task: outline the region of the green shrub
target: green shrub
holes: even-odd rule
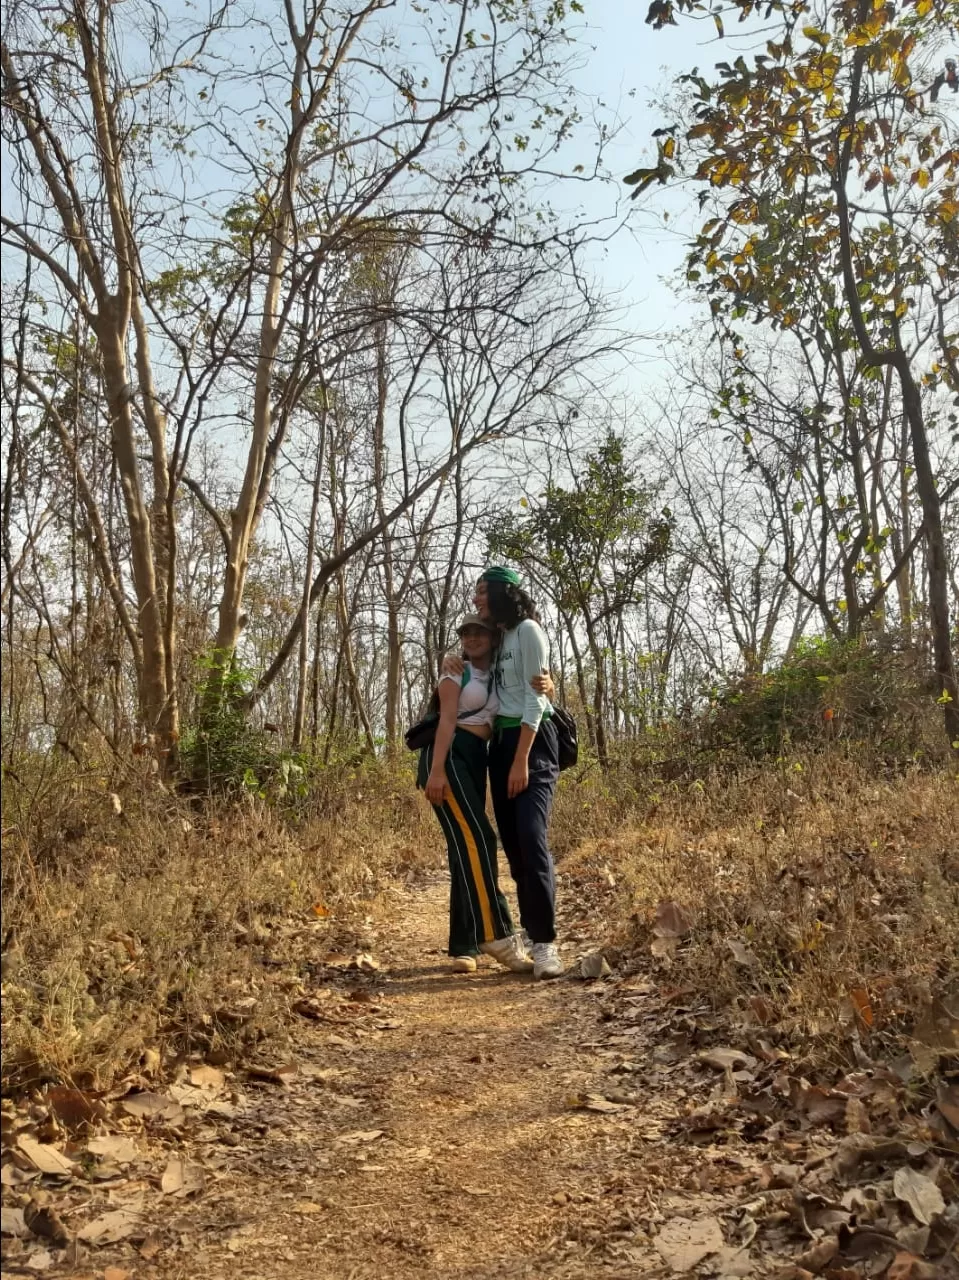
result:
[[[701,724],[703,745],[716,750],[732,746],[756,758],[782,755],[792,750],[840,740],[903,759],[916,760],[936,752],[931,700],[928,695],[929,680],[921,655],[914,650],[897,650],[890,641],[842,641],[821,637],[800,641],[789,658],[760,675],[746,676],[712,692],[710,711]]]
[[[283,799],[303,794],[307,784],[307,763],[305,757],[276,749],[271,734],[251,723],[246,708],[246,698],[253,681],[252,675],[233,664],[227,669],[218,669],[212,660],[207,660],[204,687],[198,703],[197,721],[185,729],[180,746],[181,770],[188,790],[210,794],[236,794],[246,791],[267,799]]]

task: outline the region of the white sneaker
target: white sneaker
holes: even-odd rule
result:
[[[534,943],[532,947],[533,967],[533,974],[535,979],[546,978],[555,978],[561,976],[565,970],[555,943]]]
[[[462,973],[471,973],[477,971],[477,963],[475,958],[471,955],[453,956],[451,968],[453,972]]]
[[[511,971],[527,973],[533,971],[534,965],[521,940],[515,933],[509,937],[480,944],[479,948],[481,952],[493,958],[499,963]]]

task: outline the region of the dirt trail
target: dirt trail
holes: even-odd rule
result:
[[[660,1126],[633,1106],[598,1114],[575,1105],[612,1065],[629,1057],[598,1042],[600,986],[570,979],[537,983],[484,961],[475,975],[454,975],[439,950],[445,917],[448,884],[438,877],[400,899],[378,956],[382,967],[362,990],[356,1027],[304,1022],[296,1048],[299,1070],[287,1089],[266,1085],[255,1091],[232,1131],[237,1147],[203,1162],[220,1166],[199,1202],[182,1206],[161,1234],[180,1233],[179,1264],[159,1258],[139,1275],[228,1277],[232,1280],[366,1280],[373,1277],[487,1280],[669,1274],[637,1223],[650,1210],[649,1187],[663,1180],[647,1166]],[[223,1152],[222,1139],[210,1131],[211,1146]]]
[[[344,921],[331,931],[290,929],[276,952],[259,954],[278,990],[289,990],[295,1013],[290,1063],[259,1069],[245,1061],[233,1075],[199,1061],[185,1063],[159,1095],[145,1082],[111,1102],[113,1133],[69,1146],[70,1159],[31,1137],[37,1118],[6,1113],[5,1205],[2,1247],[5,1273],[104,1280],[662,1280],[747,1277],[930,1280],[959,1276],[951,1262],[959,1220],[946,1201],[956,1196],[941,1153],[956,1149],[944,1127],[956,1104],[944,1081],[938,1095],[943,1116],[901,1111],[899,1078],[884,1068],[851,1071],[832,1087],[808,1083],[813,1065],[714,1010],[693,989],[671,986],[669,969],[535,983],[486,963],[474,975],[454,975],[441,951],[448,883],[440,877],[391,891],[368,939],[376,959],[335,955],[315,942],[361,942]],[[581,904],[560,926],[568,963],[591,951],[603,922]],[[298,941],[311,949],[306,968],[285,949]],[[567,885],[562,897],[574,911],[584,898]],[[264,1055],[280,1052],[275,1038],[260,1046]]]

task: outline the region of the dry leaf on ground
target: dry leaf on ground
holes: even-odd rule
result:
[[[896,1198],[908,1204],[915,1218],[924,1225],[931,1225],[933,1219],[945,1210],[945,1202],[941,1192],[932,1179],[909,1167],[899,1168],[894,1177],[893,1188]]]
[[[658,937],[681,937],[690,931],[693,921],[692,913],[680,904],[674,901],[662,901],[657,907],[655,913],[655,923],[653,932]]]
[[[926,1009],[913,1030],[913,1037],[922,1044],[936,1048],[954,1050],[959,1048],[959,1017],[940,998],[934,998]]]
[[[939,1113],[959,1135],[959,1084],[946,1085],[943,1081],[937,1093],[936,1105]]]
[[[678,1273],[690,1271],[706,1257],[723,1249],[725,1243],[720,1224],[716,1218],[708,1217],[694,1220],[676,1218],[667,1223],[653,1242],[656,1248],[671,1268]]]
[[[756,1059],[745,1052],[730,1048],[718,1047],[713,1049],[700,1052],[697,1056],[698,1061],[722,1071],[754,1068],[758,1065]]]
[[[24,1238],[28,1233],[23,1210],[7,1206],[3,1206],[0,1210],[0,1235],[17,1238]]]
[[[139,1221],[139,1212],[127,1208],[109,1212],[100,1216],[78,1231],[77,1238],[86,1243],[97,1247],[127,1239],[136,1232]]]
[[[143,1242],[139,1245],[139,1253],[145,1260],[150,1261],[154,1259],[162,1250],[162,1244],[159,1238],[155,1235],[150,1235],[145,1238]]]
[[[736,939],[726,938],[726,945],[732,954],[735,961],[745,966],[754,966],[758,963],[758,959],[755,954],[748,949],[745,944]]]
[[[47,1144],[42,1144],[28,1134],[20,1134],[17,1139],[17,1147],[36,1169],[44,1175],[67,1177],[74,1169],[74,1162],[54,1147]]]
[[[184,1197],[201,1191],[204,1184],[204,1173],[201,1167],[178,1157],[171,1156],[161,1178],[161,1189],[164,1195],[176,1195]]]
[[[567,1101],[569,1106],[574,1109],[585,1110],[601,1113],[612,1113],[624,1110],[624,1104],[611,1101],[600,1094],[590,1093],[572,1095]]]
[[[826,1268],[835,1257],[839,1250],[839,1241],[834,1237],[829,1237],[824,1240],[820,1241],[804,1252],[797,1259],[798,1264],[817,1275]]]
[[[251,1079],[280,1085],[282,1087],[289,1087],[290,1080],[296,1075],[298,1069],[296,1063],[289,1063],[278,1067],[269,1067],[251,1066],[247,1068],[247,1074]]]
[[[81,1090],[60,1086],[55,1086],[47,1091],[44,1100],[61,1123],[69,1130],[81,1129],[98,1119],[102,1119],[107,1114],[99,1096]]]
[[[750,1256],[747,1248],[741,1248],[733,1246],[726,1246],[716,1254],[718,1272],[723,1278],[730,1277],[745,1277],[751,1275],[755,1268],[755,1264]]]
[[[35,1252],[29,1255],[25,1262],[25,1266],[31,1271],[40,1273],[45,1271],[54,1265],[55,1261],[54,1256],[47,1250],[43,1249]]]
[[[595,952],[585,956],[580,960],[578,972],[580,977],[587,980],[591,980],[609,976],[612,971],[604,955],[600,952]]]
[[[122,1135],[111,1134],[97,1137],[89,1140],[87,1144],[87,1150],[93,1155],[114,1161],[119,1165],[132,1163],[140,1157],[140,1150],[132,1139]]]
[[[329,1017],[328,1012],[321,1001],[314,998],[303,997],[294,1001],[290,1007],[293,1012],[303,1017],[323,1020]]]
[[[195,1087],[213,1092],[220,1092],[225,1087],[225,1073],[217,1067],[206,1064],[202,1064],[189,1069],[189,1083]]]
[[[69,1234],[55,1210],[48,1205],[42,1204],[32,1198],[25,1207],[23,1213],[27,1227],[34,1236],[48,1240],[60,1246],[65,1245],[69,1239]]]
[[[805,1113],[812,1124],[819,1125],[831,1125],[843,1122],[846,1118],[847,1096],[838,1092],[810,1084],[805,1079],[794,1083],[792,1101],[798,1110]]]
[[[937,1265],[927,1263],[910,1253],[904,1251],[897,1254],[886,1273],[885,1280],[937,1280],[939,1273]]]
[[[129,1094],[120,1100],[120,1106],[127,1114],[139,1118],[153,1120],[159,1119],[174,1126],[184,1122],[185,1116],[183,1108],[176,1100],[168,1096],[146,1091],[138,1093]]]

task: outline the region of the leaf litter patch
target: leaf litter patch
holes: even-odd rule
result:
[[[959,1276],[959,1109],[959,1077],[943,1036],[944,1015],[937,1014],[935,1030],[942,1051],[891,1065],[856,1053],[857,1068],[842,1074],[819,1066],[766,1018],[718,1015],[690,989],[676,990],[636,973],[607,984],[600,998],[601,1031],[590,1045],[608,1060],[607,1080],[597,1079],[571,1104],[602,1114],[604,1126],[619,1124],[628,1160],[631,1134],[643,1127],[643,1166],[664,1172],[661,1179],[647,1177],[649,1209],[632,1214],[621,1242],[604,1232],[609,1205],[591,1226],[581,1215],[566,1240],[609,1259],[628,1258],[641,1265],[636,1274],[660,1274],[646,1247],[650,1243],[663,1264],[674,1274],[775,1276],[779,1280],[867,1280],[929,1280]],[[651,948],[654,962],[683,940],[692,918],[670,902],[657,912]],[[626,1077],[635,1087],[636,1111],[621,1119],[609,1081]],[[649,1122],[654,1115],[661,1125],[660,1137]],[[703,1214],[707,1195],[712,1213]]]
[[[124,1265],[180,1255],[190,1240],[190,1215],[196,1217],[206,1197],[276,1126],[257,1120],[271,1109],[263,1105],[262,1089],[325,1091],[355,1114],[367,1104],[341,1090],[342,1069],[290,1062],[251,1061],[235,1072],[202,1060],[183,1064],[163,1087],[142,1076],[131,1077],[109,1092],[51,1089],[30,1099],[4,1100],[1,1111],[3,1210],[0,1256],[5,1266],[38,1274],[87,1260],[96,1268],[104,1254],[118,1254]],[[314,989],[309,998],[299,983],[300,999],[315,998],[338,1024],[349,1025],[354,1038],[378,1037],[401,1024],[386,1017],[388,1004],[354,985],[379,971],[371,956],[363,955],[342,989]],[[343,1151],[374,1145],[385,1131],[356,1129],[342,1136]],[[234,1230],[232,1252],[247,1238]],[[174,1222],[167,1206],[182,1205]],[[305,1168],[313,1153],[305,1146],[302,1161]],[[115,1274],[134,1275],[114,1266]],[[366,1160],[361,1149],[355,1159]]]
[[[540,1089],[553,1090],[557,1151],[564,1142],[587,1163],[571,1166],[568,1187],[549,1198],[550,1233],[534,1241],[544,1276],[755,1276],[789,1280],[931,1280],[955,1275],[959,1087],[946,1053],[931,1045],[905,1063],[860,1060],[844,1073],[825,1071],[779,1028],[768,1008],[718,1016],[690,988],[670,987],[662,969],[624,974],[611,951],[579,968],[585,983],[534,991],[537,1001],[516,1000],[518,1027],[533,1027],[549,1006],[564,1006],[563,1061],[530,1073]],[[440,1153],[427,1144],[413,1146],[372,1107],[365,1068],[367,1051],[405,1022],[393,1016],[382,969],[359,964],[356,952],[319,963],[310,987],[290,985],[290,1000],[312,1045],[327,1045],[337,1066],[277,1055],[243,1063],[235,1075],[208,1061],[184,1065],[167,1087],[139,1078],[108,1095],[40,1100],[3,1110],[3,1256],[14,1265],[38,1271],[79,1263],[97,1276],[109,1257],[130,1274],[144,1261],[179,1268],[204,1231],[215,1233],[227,1255],[272,1256],[287,1213],[300,1223],[321,1228],[334,1206],[315,1190],[293,1197],[272,1226],[257,1206],[233,1196],[237,1172],[269,1199],[272,1181],[328,1172],[330,1186],[351,1178],[377,1187],[399,1170],[431,1169]],[[420,1273],[436,1247],[424,1225],[377,1226],[371,1243]],[[674,904],[656,918],[668,952],[686,944],[693,920]],[[469,1201],[487,1214],[501,1198],[477,1172]],[[461,985],[447,1015],[454,1026],[469,1010]],[[438,1095],[407,1100],[410,1115],[443,1105]],[[474,1052],[463,1059],[497,1071],[497,1056]],[[448,1097],[469,1100],[472,1084]],[[940,1010],[934,1034],[944,1035]]]

